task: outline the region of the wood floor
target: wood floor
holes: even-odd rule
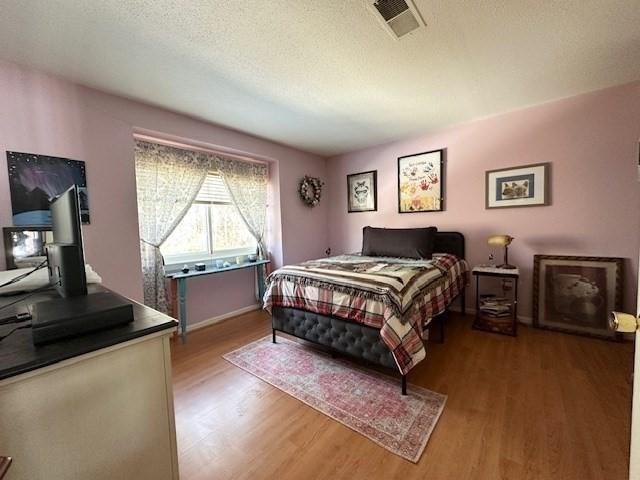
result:
[[[630,421],[632,346],[522,327],[516,339],[472,330],[470,317],[454,315],[448,324],[445,344],[429,343],[427,359],[410,373],[408,381],[448,395],[447,405],[418,464],[408,462],[221,358],[222,354],[270,333],[269,317],[256,311],[190,334],[187,345],[173,344],[174,388],[181,479],[386,479],[581,479],[627,479]]]

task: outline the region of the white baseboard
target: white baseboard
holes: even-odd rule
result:
[[[213,325],[229,318],[241,315],[261,308],[261,304],[255,304],[246,307],[219,315],[196,323],[187,325],[187,332],[195,331],[196,330]]]
[[[193,331],[213,325],[229,318],[241,315],[253,311],[258,310],[262,307],[259,303],[229,312],[192,324],[187,324],[187,332]],[[520,323],[530,325],[532,324],[532,318],[518,315],[518,322]],[[460,306],[450,306],[449,310],[459,313],[461,312]],[[475,309],[471,308],[466,308],[466,314],[471,315],[475,315]]]
[[[518,315],[518,323],[529,325],[532,325],[532,317]],[[459,306],[455,305],[456,306],[450,306],[449,309],[450,310],[454,312],[461,313],[461,309]],[[466,314],[471,315],[475,315],[476,312],[474,308],[468,308],[467,306],[466,310]]]

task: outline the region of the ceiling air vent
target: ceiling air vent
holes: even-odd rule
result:
[[[384,27],[392,37],[398,39],[419,28],[425,25],[424,21],[411,0],[367,0],[367,4]]]

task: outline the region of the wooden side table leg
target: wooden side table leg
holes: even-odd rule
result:
[[[257,291],[256,294],[258,303],[261,304],[263,300],[265,291],[265,265],[261,264],[256,266]]]
[[[463,285],[463,289],[461,293],[460,294],[460,302],[461,312],[463,316],[466,315],[466,295],[465,288]]]
[[[182,343],[186,343],[187,327],[186,298],[186,278],[180,278],[177,280],[178,288],[179,319],[180,332]]]
[[[177,294],[177,279],[171,278],[169,282],[168,301],[168,306],[169,314],[172,318],[179,319],[178,313]]]
[[[514,326],[513,331],[514,329],[514,336],[517,336],[518,316],[517,312],[518,310],[518,277],[513,280],[514,284],[514,295],[515,295],[513,307]]]
[[[480,275],[476,275],[476,279],[475,306],[475,313],[474,324],[478,325],[480,316],[480,301],[479,296],[480,298],[479,287],[479,279]]]

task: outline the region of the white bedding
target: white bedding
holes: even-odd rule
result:
[[[49,282],[47,268],[43,268],[30,275],[26,278],[13,284],[0,288],[0,295],[9,295],[13,293],[24,292],[28,292],[46,286]],[[3,284],[33,269],[34,268],[24,268],[5,271],[0,271],[0,284]],[[85,267],[87,283],[102,283],[102,279],[92,268],[88,263]]]

